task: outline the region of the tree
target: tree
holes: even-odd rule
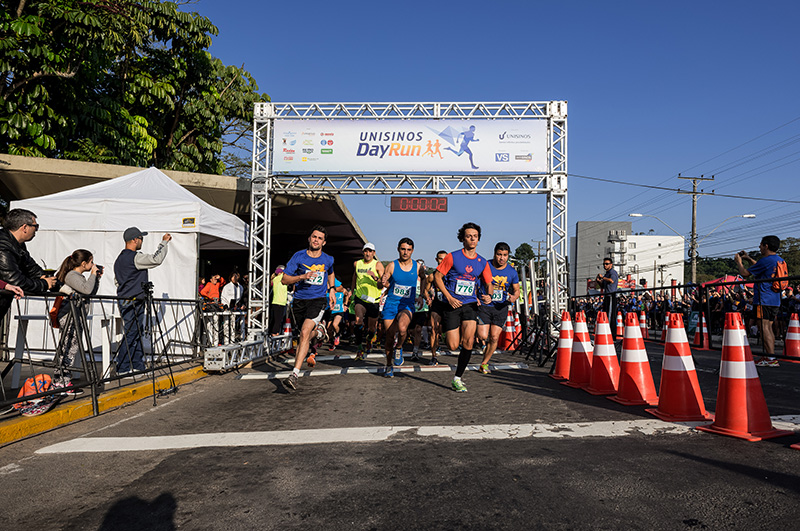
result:
[[[513,257],[515,261],[521,262],[527,265],[530,261],[536,257],[536,254],[529,243],[524,242],[517,247],[514,252]]]
[[[42,156],[142,166],[155,165],[164,169],[221,173],[226,169],[222,155],[226,124],[251,121],[254,102],[269,100],[259,92],[254,79],[242,68],[225,65],[206,51],[218,29],[205,16],[180,11],[175,3],[158,0],[16,0],[10,9],[0,12],[0,99],[5,103],[0,110],[0,150],[19,155]]]

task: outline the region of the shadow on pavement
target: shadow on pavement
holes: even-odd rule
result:
[[[100,531],[112,531],[137,530],[145,529],[153,531],[170,531],[176,529],[174,519],[177,503],[172,494],[165,493],[160,495],[151,502],[135,497],[126,498],[116,502],[108,511],[99,528]]]

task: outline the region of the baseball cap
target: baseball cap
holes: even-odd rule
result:
[[[137,227],[130,227],[124,231],[123,237],[125,242],[133,240],[137,238],[144,237],[149,233],[140,231]]]
[[[368,242],[363,246],[362,250],[367,250],[367,249],[375,251],[376,249],[373,243],[369,242]]]

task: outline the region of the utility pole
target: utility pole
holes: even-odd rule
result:
[[[693,185],[692,192],[678,190],[678,194],[688,194],[692,195],[692,223],[689,255],[691,263],[691,281],[694,285],[696,282],[697,250],[697,204],[698,196],[707,195],[714,195],[712,190],[712,193],[697,192],[698,181],[714,181],[714,175],[707,179],[702,175],[699,177],[685,177],[679,174],[677,178],[691,180]]]

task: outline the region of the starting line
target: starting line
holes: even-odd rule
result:
[[[367,374],[382,374],[384,370],[384,366],[376,366],[372,367],[346,367],[339,369],[308,370],[301,372],[302,377],[313,376],[321,376]],[[441,364],[434,366],[394,366],[394,374],[403,373],[444,372],[455,371],[456,365]],[[236,379],[247,380],[281,379],[289,376],[292,371],[280,371],[282,372],[262,373],[250,373],[237,376]],[[524,363],[513,363],[509,364],[489,364],[490,371],[504,370],[527,369],[528,365]],[[467,370],[478,371],[479,365],[468,365]],[[323,361],[318,357],[318,361]]]
[[[641,419],[628,421],[610,421],[544,424],[518,424],[451,426],[389,426],[247,432],[224,432],[168,436],[79,438],[53,445],[37,450],[37,454],[83,453],[133,451],[178,450],[207,447],[273,446],[333,443],[363,443],[388,441],[397,438],[404,439],[408,437],[466,440],[548,438],[621,437],[635,434],[650,435],[700,433],[693,430],[693,426],[704,423],[669,423],[656,419]]]

